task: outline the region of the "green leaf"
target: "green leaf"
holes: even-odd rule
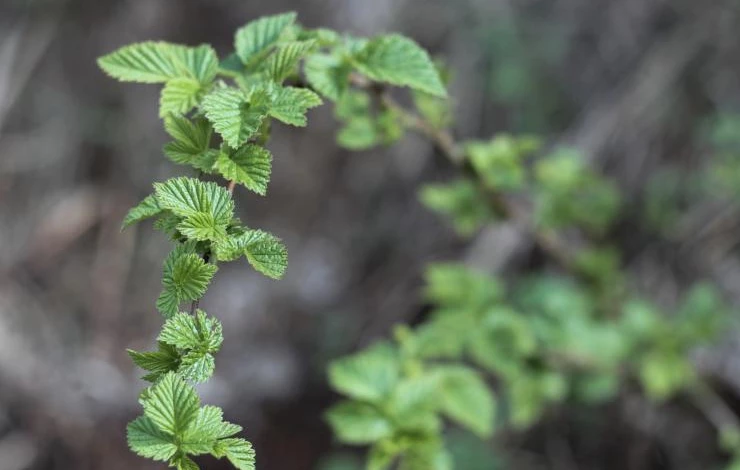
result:
[[[502,300],[504,296],[504,288],[496,278],[460,263],[433,263],[428,266],[424,275],[426,283],[425,297],[436,304],[457,309],[464,307],[471,307],[477,309],[481,307],[487,308],[491,304]]]
[[[172,457],[177,451],[173,436],[161,431],[152,420],[145,416],[140,416],[128,424],[127,429],[127,438],[129,446],[133,452],[140,456],[160,461],[166,461]]]
[[[174,460],[173,458],[172,464],[179,470],[200,470],[200,467],[191,459],[185,455],[178,455]]]
[[[269,113],[273,117],[287,124],[302,127],[308,123],[305,115],[308,109],[316,107],[322,104],[321,98],[315,93],[310,90],[304,88],[288,87],[279,87],[275,91]]]
[[[328,410],[326,417],[338,439],[342,442],[352,444],[367,444],[392,435],[393,427],[389,420],[385,418],[377,408],[369,404],[352,401],[343,401]]]
[[[180,356],[175,348],[160,342],[159,347],[157,351],[143,352],[139,352],[128,349],[127,352],[135,364],[150,373],[145,376],[144,379],[153,382],[159,379],[163,375],[168,372],[177,370],[180,364]]]
[[[439,385],[438,377],[433,374],[424,374],[405,378],[394,388],[389,399],[385,405],[387,412],[392,418],[398,429],[408,432],[425,434],[436,433],[441,429],[441,423],[437,413],[440,404],[438,391]]]
[[[164,264],[162,283],[165,289],[174,292],[179,302],[186,301],[195,300],[203,296],[217,268],[214,264],[206,263],[198,254],[184,252],[180,249],[176,248],[168,256]]]
[[[343,62],[338,58],[332,55],[324,54],[314,54],[305,60],[304,72],[311,87],[325,97],[337,102],[347,89],[349,82],[349,76],[351,69],[349,64]]]
[[[170,318],[178,312],[180,302],[175,292],[167,290],[163,290],[160,294],[156,301],[156,307],[159,312],[166,318]]]
[[[367,349],[351,356],[334,361],[329,365],[328,370],[329,381],[332,387],[338,391],[356,399],[378,402],[388,395],[398,382],[400,375],[400,364],[397,351],[387,343],[379,343]]]
[[[396,85],[407,86],[436,96],[445,97],[447,94],[438,72],[425,50],[420,47],[411,39],[396,34],[392,34],[376,38],[368,42],[355,57],[357,68],[371,79]]]
[[[339,145],[344,148],[355,151],[365,150],[373,147],[380,142],[380,136],[375,123],[372,118],[366,117],[350,118],[337,134],[336,140]]]
[[[193,387],[189,385],[172,371],[163,376],[162,380],[150,388],[146,396],[142,401],[145,415],[162,431],[176,436],[182,433],[196,417],[199,409],[199,399]]]
[[[281,82],[295,72],[299,61],[302,58],[315,47],[316,43],[313,39],[305,41],[297,41],[281,44],[275,53],[271,55],[264,65],[266,72],[271,79],[277,82]]]
[[[196,383],[201,383],[207,380],[212,376],[215,369],[215,359],[213,355],[209,353],[204,353],[200,351],[192,351],[183,357],[178,372],[184,379],[192,381]]]
[[[168,180],[163,183],[154,183],[156,198],[161,208],[171,210],[176,216],[187,217],[201,213],[208,213],[212,215],[215,223],[220,226],[226,227],[233,217],[234,203],[232,198],[226,189],[212,182],[203,182],[193,178],[180,177]]]
[[[444,447],[440,438],[432,437],[433,438],[416,439],[405,453],[397,470],[453,470],[452,458]]]
[[[183,436],[183,440],[192,442],[209,440],[212,444],[215,440],[233,436],[242,430],[241,426],[227,422],[223,420],[223,411],[218,407],[210,405],[206,405],[200,408],[196,418],[185,432]]]
[[[486,197],[474,183],[468,180],[460,180],[447,184],[430,184],[423,186],[419,194],[419,198],[424,205],[434,211],[451,218],[456,231],[463,236],[470,236],[487,223],[495,219],[496,215],[486,201]]]
[[[182,76],[179,68],[176,63],[177,59],[174,51],[177,46],[163,42],[144,42],[125,46],[109,54],[98,59],[98,64],[109,76],[122,81],[129,81],[147,83],[165,82],[170,79]]]
[[[466,152],[474,169],[487,187],[492,189],[511,190],[519,189],[523,185],[525,177],[525,170],[523,160],[524,155],[515,139],[506,135],[500,135],[489,141],[468,141],[465,146]]]
[[[441,386],[439,390],[442,401],[442,410],[447,416],[478,435],[482,438],[489,437],[493,430],[495,407],[494,398],[489,388],[480,375],[475,370],[462,366],[442,366],[434,369],[435,373],[439,374]]]
[[[192,121],[183,116],[173,115],[167,115],[164,120],[166,132],[175,140],[165,145],[163,151],[170,160],[176,163],[190,165],[200,170],[208,173],[212,172],[213,167],[218,151],[209,148],[213,129],[207,119],[199,117]]]
[[[279,41],[284,32],[294,23],[297,15],[293,12],[263,17],[249,23],[243,27],[237,30],[234,44],[237,54],[244,64],[248,64],[256,59],[260,57]]]
[[[177,230],[186,237],[191,240],[206,241],[213,241],[222,239],[227,236],[225,225],[215,220],[214,216],[210,213],[200,212],[187,217],[180,222],[177,226]]]
[[[144,42],[128,45],[98,59],[99,66],[112,77],[122,81],[130,81],[144,83],[153,83],[166,82],[171,79],[182,78],[192,78],[203,84],[210,82],[216,76],[218,65],[218,59],[214,50],[209,46],[188,47],[164,42]]]
[[[255,270],[271,278],[278,279],[283,276],[287,268],[287,250],[280,239],[269,233],[258,230],[246,230],[241,233],[233,235],[214,246],[217,259],[224,261],[231,261],[243,255]]]
[[[217,441],[213,451],[213,455],[218,458],[225,457],[239,470],[255,470],[255,453],[250,442],[243,439],[235,438],[228,438]]]
[[[265,195],[270,178],[272,157],[271,153],[263,147],[253,144],[245,144],[237,149],[229,152],[221,152],[215,164],[216,168],[224,178],[242,184],[249,189],[260,195]]]
[[[148,218],[155,216],[161,213],[162,211],[154,195],[149,195],[127,213],[122,224],[122,228],[124,228]]]
[[[203,110],[215,129],[229,146],[233,148],[239,147],[258,131],[262,122],[269,110],[269,97],[264,90],[254,90],[247,94],[236,88],[224,87],[213,91],[204,97],[202,105]]]
[[[179,313],[166,321],[160,334],[158,340],[176,347],[183,349],[195,349],[206,352],[213,353],[217,352],[220,348],[223,339],[222,326],[218,320],[212,317],[208,317],[202,310],[197,310],[195,317],[186,313]]]
[[[188,112],[198,104],[200,95],[202,90],[201,84],[196,80],[191,78],[175,78],[167,82],[160,95],[159,110],[160,117],[164,117],[171,113],[178,114],[184,114]]]

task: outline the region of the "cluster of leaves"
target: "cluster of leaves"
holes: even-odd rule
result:
[[[698,285],[685,296],[675,315],[669,317],[648,301],[636,300],[626,303],[620,316],[609,319],[588,290],[577,283],[544,275],[520,280],[507,291],[499,280],[457,264],[436,264],[427,271],[426,298],[436,306],[427,321],[413,329],[401,325],[396,332],[397,346],[381,342],[355,355],[335,361],[328,370],[332,387],[351,398],[330,409],[327,417],[340,441],[356,444],[372,444],[367,468],[386,469],[396,457],[401,457],[401,468],[451,469],[442,447],[442,430],[438,416],[445,416],[480,436],[489,436],[494,428],[494,404],[500,400],[498,423],[521,429],[534,424],[552,404],[572,400],[590,404],[613,398],[629,378],[640,383],[648,396],[661,401],[692,387],[695,379],[688,352],[715,337],[720,330],[726,310],[715,291],[707,285]],[[481,369],[496,379],[498,401],[480,372]],[[425,448],[428,461],[417,463],[416,454],[418,449]],[[428,443],[435,442],[434,453]]]
[[[428,184],[420,190],[420,199],[428,208],[450,218],[457,232],[464,236],[472,235],[483,226],[498,219],[500,215],[492,208],[486,194],[492,192],[508,192],[533,194],[534,223],[542,229],[556,229],[572,226],[578,226],[595,233],[603,233],[617,216],[620,205],[619,193],[615,185],[589,170],[579,153],[570,149],[558,149],[535,160],[534,154],[541,148],[539,140],[531,136],[517,137],[501,134],[488,141],[469,141],[464,143],[465,156],[474,172],[473,178],[462,178],[450,183]]]
[[[368,93],[353,85],[355,80],[410,87],[418,100],[442,123],[445,118],[439,104],[447,94],[439,74],[427,53],[409,38],[394,34],[365,39],[321,29],[307,29],[297,24],[295,12],[259,18],[238,29],[234,38],[234,52],[221,60],[209,44],[190,47],[161,41],[134,43],[98,59],[99,67],[119,81],[162,84],[158,111],[170,140],[162,151],[171,162],[193,168],[198,177],[180,177],[154,184],[154,191],[128,212],[123,227],[154,217],[154,227],[171,238],[176,245],[164,262],[162,291],[155,305],[166,321],[158,338],[158,350],[146,352],[128,351],[135,364],[148,372],[143,378],[153,384],[140,395],[145,414],[128,426],[129,445],[138,455],[168,462],[171,467],[190,470],[199,468],[189,456],[209,453],[217,457],[227,457],[237,469],[254,469],[254,454],[249,443],[232,436],[242,429],[221,420],[221,409],[208,406],[199,409],[199,400],[191,384],[206,381],[214,373],[215,355],[223,342],[221,322],[195,307],[217,271],[217,263],[244,258],[259,272],[271,278],[281,278],[287,267],[287,248],[271,233],[247,227],[234,214],[233,187],[238,184],[259,195],[265,195],[271,174],[272,153],[266,148],[273,120],[296,127],[307,125],[306,111],[322,104],[322,97],[337,102],[336,116],[346,123],[337,140],[357,149],[379,142],[390,143],[402,136],[401,115],[386,110],[372,115]],[[207,174],[228,181],[228,188],[199,178]],[[190,314],[180,311],[184,302],[192,302]]]

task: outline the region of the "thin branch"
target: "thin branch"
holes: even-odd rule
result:
[[[578,276],[584,275],[577,267],[573,255],[563,240],[553,230],[541,230],[534,226],[529,213],[514,204],[502,193],[491,189],[483,185],[475,171],[466,161],[464,153],[449,130],[436,128],[416,113],[405,108],[392,97],[382,85],[376,84],[359,75],[353,75],[349,78],[355,86],[370,91],[377,96],[384,107],[396,111],[402,118],[408,127],[429,139],[452,164],[461,168],[466,175],[472,178],[483,192],[488,195],[488,203],[496,213],[528,229],[531,233],[539,247],[564,269]]]

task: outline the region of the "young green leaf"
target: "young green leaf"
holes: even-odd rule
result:
[[[282,14],[264,17],[251,22],[236,31],[234,45],[238,56],[244,64],[250,64],[260,57],[279,41],[281,37],[295,21],[297,14],[292,12]]]
[[[482,437],[489,437],[493,430],[495,406],[494,398],[489,388],[481,377],[475,370],[462,366],[441,366],[433,370],[439,375],[440,385],[440,391],[442,411],[450,418]]]
[[[368,444],[392,435],[393,429],[391,422],[374,406],[364,403],[353,401],[344,401],[327,410],[326,417],[338,439],[343,442],[351,444]]]
[[[188,384],[173,372],[169,372],[156,384],[152,386],[146,396],[142,401],[145,415],[162,431],[176,436],[183,432],[196,417],[198,412],[200,401],[193,387]]]
[[[162,211],[154,195],[149,195],[127,213],[122,224],[122,228],[125,228],[148,218],[155,216],[161,213]]]
[[[351,67],[333,55],[319,53],[309,56],[305,62],[304,69],[307,81],[318,92],[325,97],[337,102],[348,88],[349,78]]]
[[[271,153],[263,147],[252,144],[245,144],[235,150],[227,150],[220,153],[215,163],[215,167],[225,179],[239,183],[258,194],[265,196],[270,177],[272,157]]]
[[[358,400],[377,401],[381,400],[388,395],[397,383],[400,377],[400,364],[397,351],[387,343],[379,343],[354,355],[334,361],[330,364],[328,369],[329,381],[332,387],[338,391]]]
[[[316,107],[322,104],[321,98],[315,93],[310,90],[304,88],[288,87],[276,87],[273,96],[272,104],[269,111],[270,115],[284,123],[296,126],[303,127],[308,123],[305,115],[308,109]]]
[[[210,83],[215,76],[218,66],[218,59],[214,50],[209,46],[188,47],[164,42],[149,42],[131,44],[98,59],[98,64],[107,74],[119,80],[146,83],[163,83],[171,79],[182,78],[191,78],[202,84]]]
[[[167,461],[176,453],[177,449],[173,436],[160,430],[151,419],[146,416],[140,416],[128,424],[127,429],[127,438],[129,446],[137,455],[148,458],[161,461]]]
[[[168,180],[163,183],[154,183],[155,193],[159,206],[170,211],[181,217],[188,217],[199,214],[207,213],[213,216],[214,223],[225,228],[233,217],[234,203],[232,198],[226,189],[212,182],[203,182],[193,178],[181,177]]]
[[[271,55],[264,65],[264,69],[269,77],[276,82],[281,82],[295,72],[299,61],[302,58],[315,47],[316,43],[313,39],[305,41],[297,41],[281,44],[275,53]]]
[[[166,321],[158,340],[167,344],[183,349],[195,349],[211,353],[216,353],[219,349],[223,340],[222,327],[221,323],[215,318],[210,318],[201,310],[197,310],[195,317],[186,313],[179,313]]]
[[[194,253],[184,253],[176,248],[168,257],[165,262],[162,283],[165,290],[174,292],[179,302],[194,300],[203,296],[217,268],[214,264],[207,263],[198,255]]]
[[[368,42],[355,57],[355,64],[360,71],[371,79],[396,85],[407,86],[436,96],[445,97],[447,93],[437,70],[426,51],[417,45],[413,40],[397,34],[392,34],[376,38]]]
[[[250,442],[243,439],[235,438],[227,438],[217,441],[214,447],[213,454],[216,458],[226,457],[238,470],[255,470],[255,453]]]
[[[168,81],[160,94],[159,113],[160,117],[164,117],[170,114],[184,114],[188,112],[198,104],[202,88],[200,83],[195,79],[184,77],[178,77]]]
[[[155,382],[163,375],[168,372],[177,370],[180,364],[180,356],[175,348],[160,341],[158,351],[142,352],[144,353],[131,350],[127,350],[128,354],[136,365],[149,372],[143,379],[148,381]]]
[[[215,90],[204,97],[202,107],[207,117],[212,123],[214,128],[231,148],[238,148],[257,132],[263,120],[268,113],[270,100],[268,94],[262,90],[254,90],[247,95],[239,89],[226,87]]]

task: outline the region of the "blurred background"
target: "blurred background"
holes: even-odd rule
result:
[[[302,24],[367,35],[390,31],[403,32],[447,62],[454,75],[450,90],[455,102],[455,133],[462,138],[487,138],[500,131],[537,133],[550,143],[574,146],[623,189],[627,211],[609,237],[625,251],[627,271],[649,296],[671,304],[686,284],[702,278],[712,280],[732,306],[740,302],[739,213],[736,203],[680,198],[683,181],[669,175],[690,174],[740,140],[740,47],[740,3],[733,0],[275,0],[0,0],[0,470],[162,468],[127,451],[124,425],[140,412],[136,397],[142,384],[124,349],[149,349],[162,321],[154,306],[169,240],[146,224],[119,232],[125,211],[151,191],[151,183],[183,172],[162,158],[161,147],[167,139],[157,116],[158,87],[114,82],[98,69],[94,59],[125,44],[150,39],[196,44],[209,41],[222,54],[231,50],[234,29],[259,16],[295,9]],[[306,130],[276,126],[270,146],[275,158],[268,198],[236,190],[241,219],[282,237],[290,251],[290,267],[284,281],[270,281],[240,262],[224,266],[200,305],[223,321],[226,338],[214,379],[202,387],[204,401],[223,406],[228,420],[244,425],[246,435],[256,446],[259,470],[352,470],[362,452],[337,446],[321,414],[336,398],[324,380],[326,362],[388,335],[394,323],[418,319],[426,307],[419,293],[424,264],[435,260],[466,259],[502,276],[536,267],[543,259],[523,233],[498,226],[466,241],[417,201],[419,185],[455,174],[427,141],[412,135],[392,147],[360,152],[343,151],[334,143],[337,127],[330,105],[311,111]],[[597,407],[562,407],[548,414],[533,428],[488,446],[454,431],[449,438],[461,470],[712,469],[725,460],[705,415],[680,399],[652,407],[630,396]],[[740,407],[740,339],[730,332],[713,347],[697,352],[696,363],[714,379],[730,407]],[[654,206],[658,219],[679,206],[674,236],[648,236],[637,229],[638,208],[655,190],[667,205]],[[719,167],[719,173],[740,182],[740,165]],[[205,469],[229,468],[226,463],[207,458],[199,461]]]

